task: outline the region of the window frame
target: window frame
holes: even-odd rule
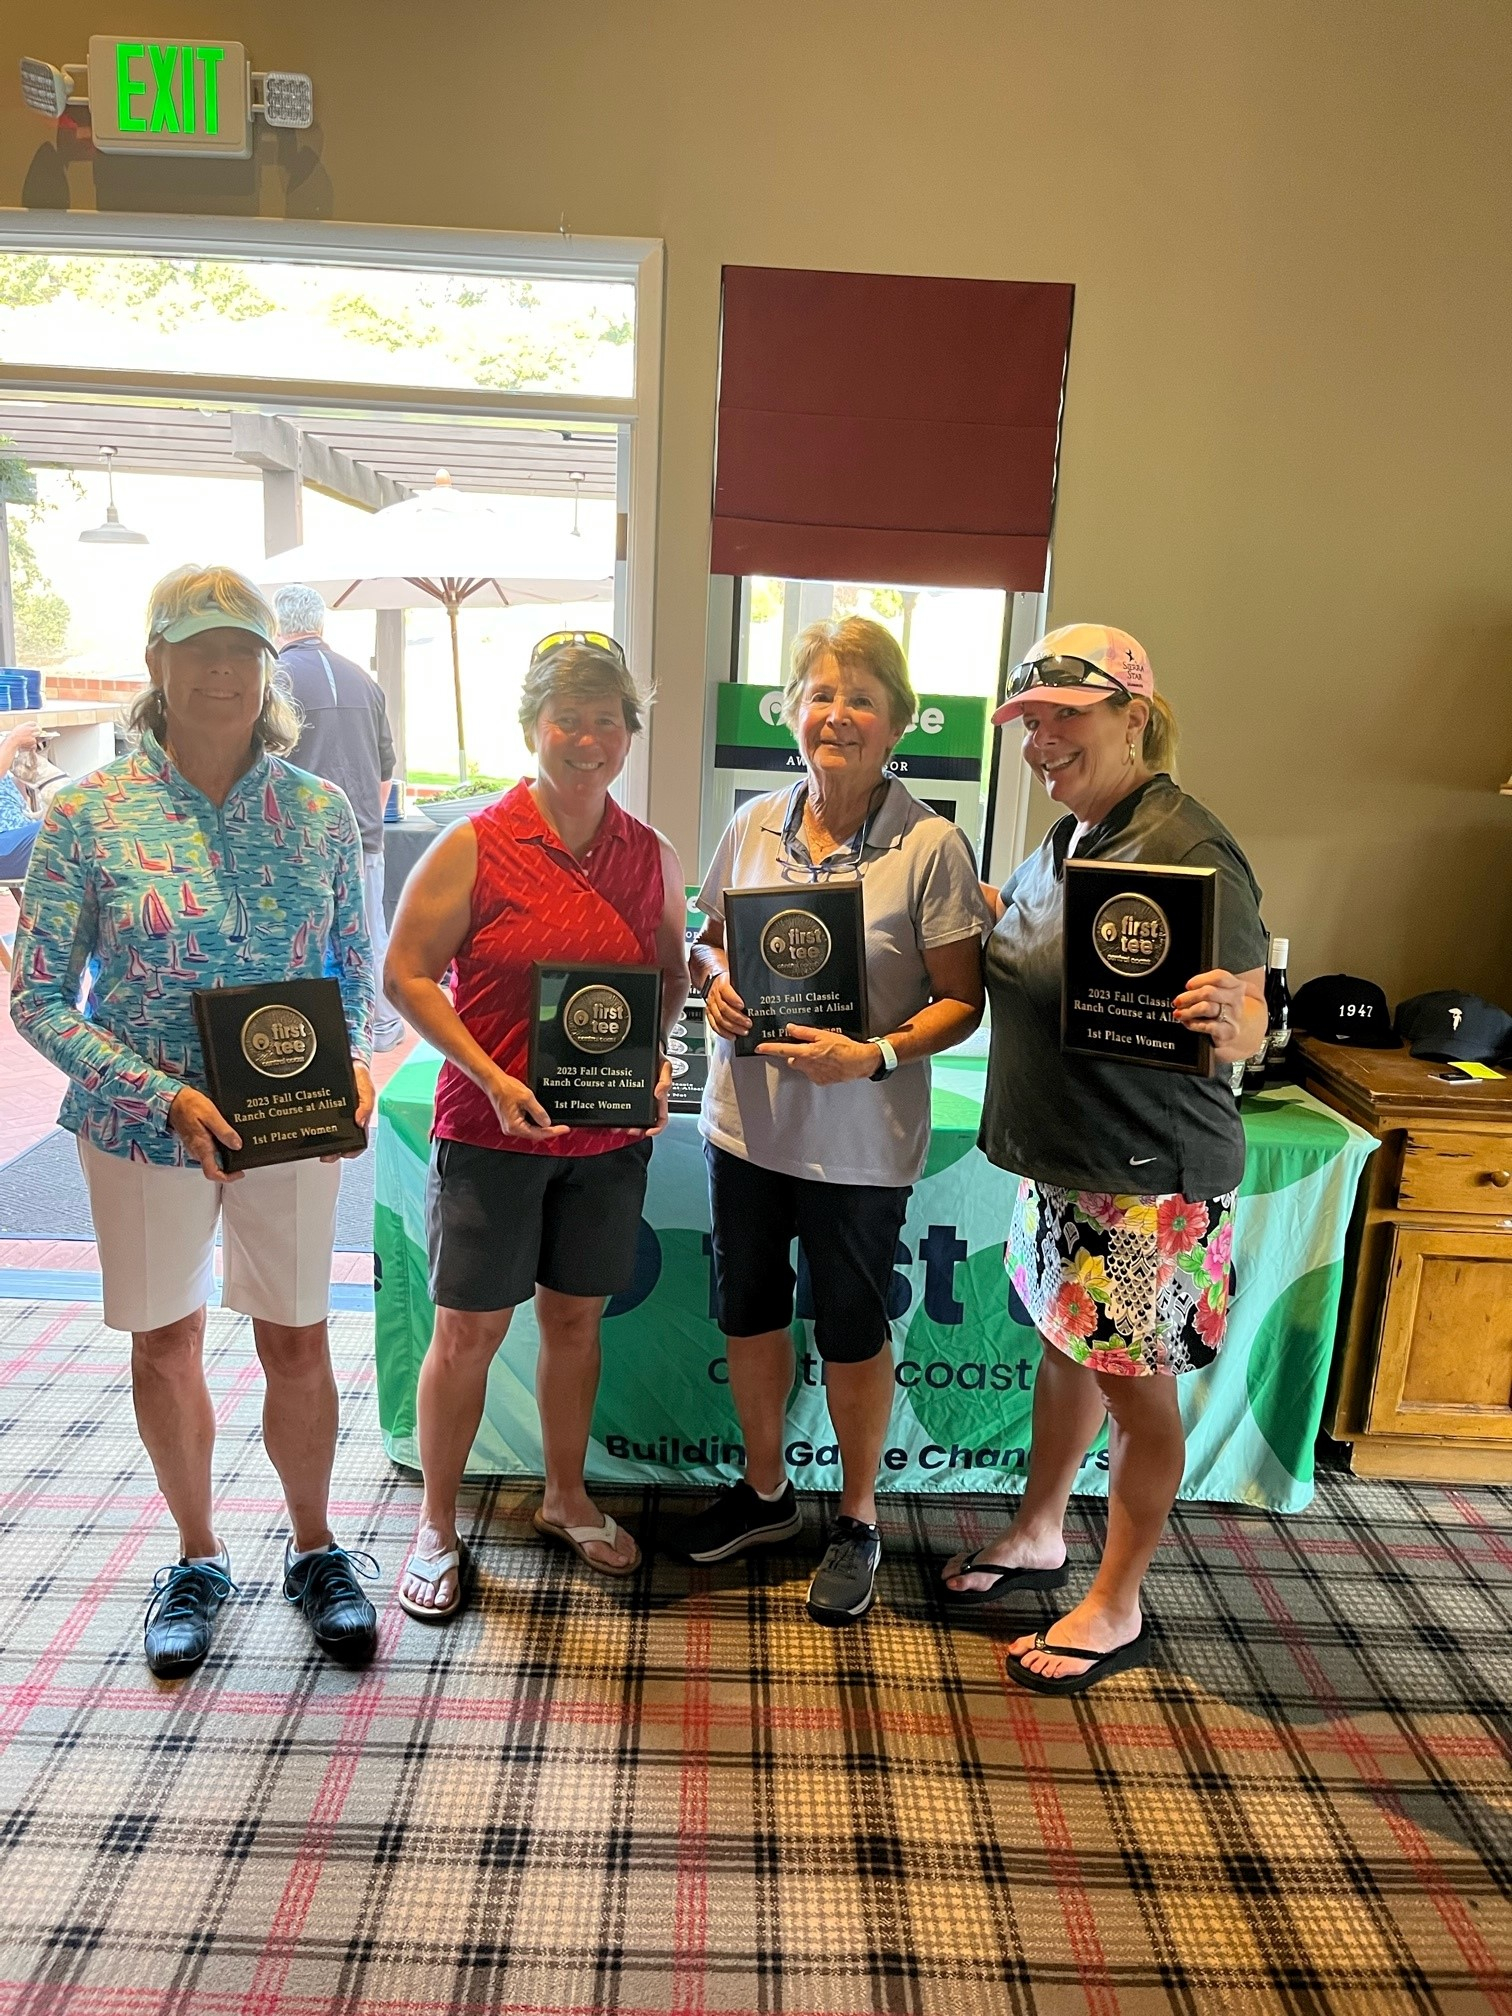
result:
[[[455,387],[435,387],[31,366],[0,361],[0,395],[154,397],[196,400],[208,393],[254,408],[298,405],[467,417],[482,414],[554,424],[612,421],[618,433],[622,563],[615,564],[614,623],[643,691],[653,684],[664,305],[664,246],[660,240],[301,220],[0,209],[0,253],[110,254],[170,258],[208,257],[453,273],[473,271],[524,279],[578,278],[627,282],[635,288],[634,386],[629,398]],[[637,737],[615,793],[634,814],[646,817],[651,763],[648,736]]]

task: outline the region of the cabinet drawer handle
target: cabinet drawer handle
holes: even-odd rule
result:
[[[1505,1189],[1512,1185],[1512,1171],[1506,1170],[1498,1170],[1493,1172],[1489,1172],[1486,1179],[1491,1185],[1500,1189]]]

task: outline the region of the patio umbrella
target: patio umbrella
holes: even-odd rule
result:
[[[269,557],[255,573],[260,585],[270,588],[298,581],[316,589],[332,609],[401,609],[438,603],[446,610],[450,629],[460,779],[468,779],[457,618],[461,607],[500,607],[531,602],[549,604],[613,598],[612,576],[589,576],[560,538],[524,535],[487,501],[455,491],[448,472],[440,470],[433,488],[382,509],[334,534]]]

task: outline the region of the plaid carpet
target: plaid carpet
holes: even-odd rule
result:
[[[318,1658],[279,1595],[280,1505],[258,1438],[259,1380],[243,1320],[212,1318],[211,1382],[224,1428],[217,1473],[242,1598],[226,1606],[213,1660],[189,1683],[155,1685],[139,1660],[147,1578],[172,1548],[132,1427],[125,1349],[83,1307],[0,1308],[0,1427],[5,1491],[0,1563],[0,2009],[36,2016],[430,2016],[430,2012],[979,2016],[1180,2011],[1512,2012],[1512,1787],[1505,1744],[1512,1592],[1512,1493],[1394,1487],[1326,1477],[1311,1513],[1287,1519],[1183,1508],[1150,1584],[1158,1662],[1074,1703],[1025,1695],[1002,1672],[1009,1617],[947,1629],[931,1600],[931,1560],[991,1529],[991,1505],[892,1502],[879,1610],[857,1630],[824,1632],[802,1610],[820,1513],[786,1556],[697,1575],[657,1562],[629,1587],[591,1579],[529,1536],[530,1493],[505,1488],[474,1500],[485,1593],[451,1632],[411,1624],[389,1600],[418,1495],[378,1454],[367,1320],[333,1322],[346,1423],[335,1488],[340,1533],[383,1559],[382,1657],[368,1676],[344,1675]],[[648,1543],[672,1506],[651,1496],[613,1506]],[[1091,1561],[1100,1515],[1078,1505],[1073,1562]]]

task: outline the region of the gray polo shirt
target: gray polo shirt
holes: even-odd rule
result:
[[[716,1037],[701,1109],[700,1131],[718,1147],[775,1172],[823,1182],[895,1187],[913,1184],[923,1169],[929,1143],[931,1074],[928,1060],[902,1065],[890,1079],[818,1086],[780,1060],[734,1056],[732,1045]],[[913,798],[902,782],[895,781],[863,832],[859,863],[849,848],[820,865],[819,880],[859,876],[862,883],[869,1007],[873,1031],[882,1036],[900,1028],[931,999],[923,952],[983,934],[990,920],[970,848],[960,829]],[[737,812],[722,838],[696,901],[698,909],[723,922],[725,889],[775,884],[787,879],[809,880],[800,826],[804,783],[757,798]]]
[[[1067,815],[1002,890],[1005,912],[986,944],[986,978],[992,1025],[988,1083],[979,1143],[992,1162],[1052,1186],[1112,1194],[1179,1194],[1202,1201],[1237,1189],[1244,1169],[1244,1134],[1226,1077],[1205,1080],[1144,1066],[1062,1054],[1059,1043],[1064,865],[1077,822]],[[1259,914],[1260,892],[1239,845],[1217,819],[1162,772],[1123,800],[1075,848],[1076,857],[1157,865],[1208,866],[1218,869],[1218,965],[1241,973],[1265,965],[1268,940]]]

